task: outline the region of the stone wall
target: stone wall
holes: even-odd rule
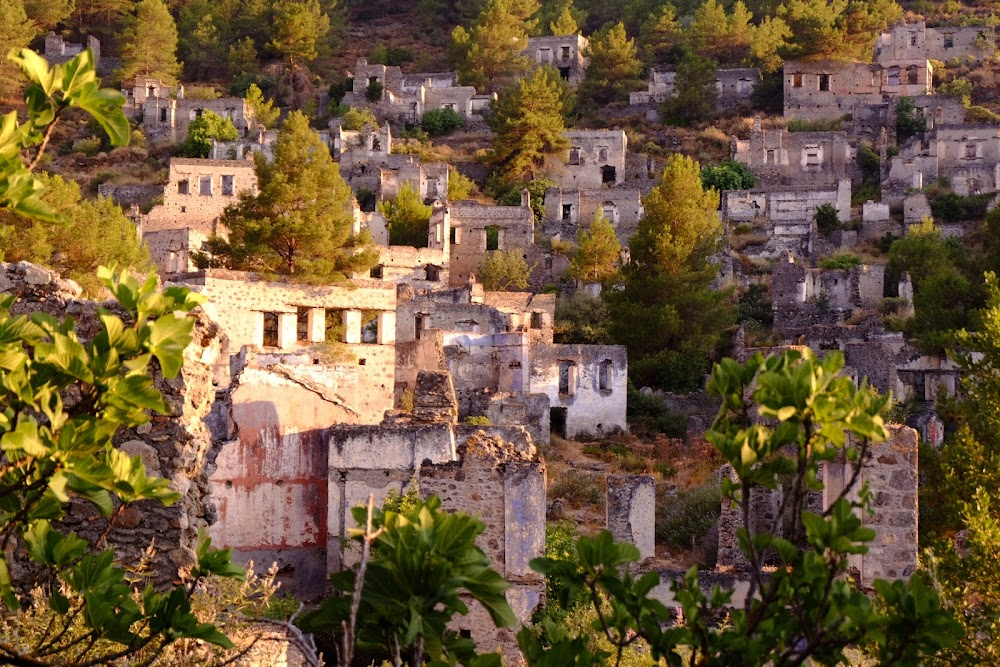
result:
[[[759,188],[765,189],[780,186],[835,186],[845,179],[851,179],[855,174],[854,155],[845,132],[789,132],[784,129],[763,130],[760,118],[755,118],[750,138],[746,140],[733,139],[732,159],[747,165],[757,178]]]
[[[895,60],[920,58],[945,62],[956,58],[964,60],[971,59],[979,61],[991,54],[993,50],[988,46],[996,37],[995,28],[987,26],[945,26],[928,28],[923,20],[915,22],[900,22],[878,37],[875,46],[875,61],[886,62]]]
[[[526,48],[522,53],[536,66],[551,66],[557,69],[561,78],[569,83],[574,88],[583,81],[586,71],[588,61],[584,54],[588,46],[588,39],[579,34],[574,35],[530,37]]]
[[[627,138],[623,130],[566,130],[563,135],[569,142],[570,148],[560,155],[548,159],[546,164],[548,175],[560,188],[572,188],[595,189],[607,186],[619,185],[624,182],[627,147]]]
[[[257,180],[253,162],[242,160],[208,160],[189,158],[171,158],[168,181],[163,190],[163,204],[154,208],[142,220],[141,226],[144,233],[169,229],[191,228],[207,233],[224,233],[217,226],[218,218],[228,206],[235,204],[241,192],[257,193]]]
[[[495,250],[521,250],[529,261],[538,251],[534,246],[534,215],[526,199],[522,206],[486,206],[473,201],[451,202],[449,206],[451,231],[450,260],[450,286],[457,287],[463,285],[477,272],[488,251]],[[490,230],[494,227],[498,228],[496,249],[488,245]],[[529,266],[534,262],[528,261]]]
[[[200,249],[209,237],[209,233],[190,228],[178,228],[144,232],[142,238],[149,249],[151,260],[156,267],[161,277],[166,277],[181,272],[193,271],[197,268],[192,258],[192,253]]]
[[[98,195],[110,199],[124,208],[128,208],[133,205],[142,206],[150,203],[163,194],[163,186],[156,184],[127,184],[105,183],[98,186]]]
[[[882,104],[887,96],[892,99],[904,96],[926,95],[931,92],[933,70],[927,59],[914,58],[872,63],[821,61],[786,61],[784,65],[784,115],[786,119],[813,120],[836,120],[854,113],[856,105]]]
[[[143,131],[149,139],[162,139],[172,142],[182,141],[187,135],[188,125],[205,111],[212,111],[223,118],[231,120],[238,132],[244,135],[249,131],[254,119],[253,112],[242,97],[226,97],[210,100],[202,100],[184,99],[179,91],[178,97],[173,99],[164,97],[147,97],[143,104]],[[182,91],[183,85],[177,90]]]
[[[543,223],[544,234],[549,237],[556,237],[566,241],[575,242],[578,232],[589,229],[596,214],[602,214],[614,227],[619,240],[623,246],[627,244],[639,223],[644,211],[642,204],[640,189],[596,189],[592,190],[549,188],[545,194],[545,217]]]
[[[622,475],[607,475],[606,526],[616,540],[634,544],[639,550],[641,561],[655,556],[655,494],[654,479],[650,476]]]

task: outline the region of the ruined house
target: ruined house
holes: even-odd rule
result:
[[[825,61],[786,61],[784,65],[784,118],[811,121],[832,121],[855,115],[859,106],[892,104],[901,97],[910,97],[929,94],[931,90],[933,69],[927,59],[902,59],[875,63],[868,63]]]
[[[171,158],[167,183],[163,191],[163,203],[150,210],[149,214],[140,218],[140,228],[143,239],[149,247],[152,260],[162,274],[190,271],[194,268],[190,253],[199,249],[208,236],[225,234],[218,221],[225,208],[236,203],[240,194],[245,192],[256,194],[257,180],[253,162],[244,160],[210,160],[190,158]]]
[[[373,106],[384,114],[409,123],[419,123],[426,111],[441,109],[452,109],[467,119],[479,119],[496,95],[479,95],[473,86],[458,86],[455,72],[404,75],[399,67],[368,63],[365,58],[358,58],[354,70],[353,89],[344,96],[344,103],[357,107]],[[369,100],[369,92],[378,90],[381,86],[377,100]]]
[[[93,52],[95,68],[100,75],[107,75],[106,67],[102,67],[101,54],[101,43],[96,37],[89,35],[80,44],[68,42],[61,36],[50,31],[45,37],[43,54],[46,61],[51,65],[64,64],[88,48]]]
[[[953,26],[927,27],[924,21],[916,22],[900,22],[890,27],[888,31],[879,35],[875,45],[875,62],[882,63],[914,59],[937,60],[946,63],[953,59],[981,61],[993,53],[996,47],[996,31],[994,27],[986,26]]]
[[[624,182],[627,147],[627,138],[623,130],[565,130],[564,135],[570,143],[570,148],[561,155],[547,159],[547,173],[559,188],[579,188],[594,189],[618,185]]]
[[[918,190],[940,178],[947,178],[958,195],[969,195],[996,192],[1000,189],[1000,129],[991,125],[938,125],[926,132],[913,137],[902,146],[898,155],[891,158],[882,181],[883,198],[891,202],[900,202],[910,190]]]
[[[534,215],[528,193],[524,191],[521,206],[491,206],[472,201],[452,202],[448,203],[450,256],[450,286],[457,287],[465,285],[478,270],[487,253],[492,251],[516,249],[523,252],[530,268],[538,251],[533,242],[534,230]]]
[[[544,235],[570,241],[575,241],[578,231],[588,229],[596,215],[600,214],[611,223],[623,245],[631,238],[644,212],[639,189],[624,188],[606,189],[550,188],[545,191],[545,216],[543,222]]]
[[[552,66],[558,71],[561,78],[575,88],[582,82],[585,76],[588,59],[583,55],[588,46],[588,39],[579,34],[572,35],[529,37],[527,46],[523,53],[536,66]]]
[[[181,141],[186,137],[189,123],[206,111],[211,111],[223,118],[231,120],[240,135],[246,135],[253,126],[254,121],[253,112],[242,97],[223,97],[215,99],[185,99],[183,84],[173,87],[164,85],[158,80],[138,76],[130,88],[122,90],[127,95],[126,111],[135,115],[141,110],[143,132],[149,140]]]
[[[443,162],[433,163],[424,163],[417,160],[416,156],[408,155],[409,160],[384,166],[379,169],[379,187],[377,195],[380,200],[390,199],[396,196],[404,184],[418,193],[421,199],[427,202],[437,199],[443,200],[447,198],[449,165]]]
[[[837,186],[842,179],[851,179],[854,174],[854,153],[846,132],[790,132],[782,128],[767,130],[763,129],[760,118],[755,118],[750,138],[746,140],[733,139],[731,154],[733,160],[745,164],[754,173],[759,187],[766,188],[777,186]]]

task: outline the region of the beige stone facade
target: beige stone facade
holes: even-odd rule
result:
[[[573,35],[530,37],[523,53],[535,67],[551,66],[559,72],[560,77],[574,87],[578,86],[585,77],[588,60],[585,56],[585,51],[588,46],[588,39],[579,34]]]
[[[625,166],[627,151],[627,138],[623,130],[566,130],[563,135],[569,142],[570,148],[557,157],[549,158],[547,165],[549,177],[561,188],[580,188],[591,189],[614,186],[623,183],[625,179]]]

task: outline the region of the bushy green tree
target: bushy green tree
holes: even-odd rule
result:
[[[661,108],[664,120],[679,125],[688,125],[711,118],[714,114],[717,97],[717,89],[715,83],[715,72],[716,66],[714,62],[689,53],[677,65],[674,83],[674,93],[666,99]]]
[[[0,0],[0,97],[13,97],[20,91],[24,80],[18,67],[2,56],[14,50],[26,47],[35,35],[26,13],[23,3],[19,0]]]
[[[626,345],[629,355],[629,374],[637,387],[648,386],[685,392],[699,389],[705,375],[735,320],[729,292],[712,290],[716,269],[710,260],[717,249],[721,231],[717,210],[719,198],[716,191],[702,188],[698,163],[688,157],[673,154],[668,160],[660,180],[644,201],[644,214],[630,242],[630,261],[623,269],[624,289],[603,291],[611,316],[608,329],[616,343]]]
[[[465,121],[464,117],[453,109],[447,108],[435,109],[425,112],[421,120],[421,128],[431,136],[442,135],[457,129],[461,128],[465,125]]]
[[[694,13],[686,34],[686,43],[688,51],[708,59],[727,64],[739,64],[748,56],[752,30],[752,15],[742,0],[737,0],[730,13],[718,0],[706,0]]]
[[[140,0],[135,8],[135,14],[130,20],[122,36],[122,62],[120,78],[126,82],[138,75],[154,77],[167,84],[175,83],[180,72],[180,65],[177,60],[178,32],[173,18],[162,0]]]
[[[211,155],[212,141],[229,142],[235,141],[240,137],[237,130],[230,119],[221,116],[206,109],[199,117],[189,123],[187,137],[178,147],[177,151],[179,155],[195,158],[207,158]]]
[[[366,124],[374,128],[378,128],[379,126],[377,119],[372,111],[368,109],[361,109],[349,108],[341,117],[341,125],[344,130],[353,131],[362,130]]]
[[[579,99],[588,104],[602,105],[615,101],[628,101],[628,92],[640,89],[643,85],[640,79],[641,66],[635,41],[627,36],[623,22],[619,22],[592,35],[584,52],[589,61],[584,80],[581,85]]]
[[[902,8],[893,0],[787,0],[777,9],[777,16],[787,23],[792,34],[784,53],[786,57],[803,59],[870,60],[875,40],[879,34],[902,17]]]
[[[484,258],[476,274],[477,281],[481,283],[487,291],[523,291],[529,288],[530,269],[520,249],[515,248],[508,250],[499,250],[488,252]]]
[[[353,197],[326,145],[310,127],[308,118],[300,112],[292,112],[284,121],[274,146],[274,160],[269,163],[260,156],[256,164],[259,194],[243,193],[238,204],[225,212],[220,222],[229,230],[229,240],[213,237],[206,245],[207,255],[197,260],[204,265],[281,274],[296,280],[316,282],[341,280],[348,273],[366,271],[376,264],[378,255],[370,245],[370,238],[353,236]]]
[[[679,55],[680,47],[683,41],[683,29],[676,16],[676,10],[673,5],[668,3],[662,5],[642,22],[638,40],[642,62],[649,67],[675,61]]]
[[[896,140],[898,144],[901,144],[914,135],[924,132],[925,128],[925,119],[921,116],[917,116],[913,99],[909,97],[902,97],[897,101],[896,108]]]
[[[468,30],[461,26],[456,27],[452,33],[451,58],[463,84],[473,86],[481,91],[496,92],[528,69],[529,63],[522,53],[527,45],[528,34],[523,21],[516,16],[510,0],[488,0],[480,15]]]
[[[509,92],[494,102],[488,122],[494,134],[493,145],[489,158],[500,181],[508,184],[535,179],[542,174],[546,158],[570,146],[564,135],[563,103],[557,73],[550,68],[539,68],[516,83]]]
[[[79,283],[89,296],[97,296],[104,285],[95,277],[99,266],[116,265],[120,268],[145,272],[150,268],[148,250],[138,237],[135,223],[126,217],[120,207],[109,199],[100,198],[95,201],[82,200],[79,186],[58,176],[42,176],[39,180],[45,189],[42,201],[67,221],[61,225],[44,223],[5,211],[0,211],[0,251],[6,262],[28,261],[48,267]]]
[[[546,0],[541,6],[536,15],[539,30],[548,34],[559,36],[579,34],[581,25],[586,21],[586,12],[577,8],[572,0]]]
[[[33,23],[35,34],[54,29],[59,24],[71,16],[74,9],[74,0],[24,0],[24,8],[29,20]]]
[[[280,114],[280,109],[275,108],[273,100],[266,98],[261,90],[256,83],[251,83],[246,92],[244,98],[253,115],[254,122],[257,126],[265,128],[270,128],[274,126]]]
[[[618,267],[621,257],[621,247],[613,225],[598,211],[588,229],[579,231],[577,237],[577,246],[570,258],[571,264],[568,274],[570,278],[583,283],[609,283],[618,278]]]
[[[389,245],[402,245],[420,248],[427,247],[429,223],[432,212],[432,207],[423,203],[417,191],[408,183],[404,183],[399,189],[395,197],[381,201],[377,205],[378,210],[386,220],[389,236]]]
[[[753,174],[745,164],[731,160],[727,160],[718,165],[703,167],[700,175],[703,187],[707,190],[714,189],[720,193],[727,190],[749,190],[755,186],[756,180]]]
[[[456,201],[470,199],[477,188],[475,183],[469,178],[453,167],[449,165],[448,186],[447,199],[450,201]]]

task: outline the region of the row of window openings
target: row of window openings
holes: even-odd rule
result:
[[[428,328],[429,314],[419,313],[414,316],[414,338],[417,340],[421,339],[422,333]],[[530,329],[539,330],[543,328],[543,313],[535,311],[531,313],[529,322]],[[473,320],[456,323],[466,326],[472,333],[479,333],[480,326],[479,323]]]
[[[919,68],[916,66],[908,66],[905,72],[907,85],[919,84]],[[831,91],[832,75],[828,74],[819,74],[817,78],[818,91]],[[892,86],[896,85],[900,85],[900,67],[891,67],[888,71],[888,85]],[[792,86],[795,88],[803,88],[803,73],[793,73],[792,78]],[[872,72],[872,85],[878,85],[879,77],[879,72]]]
[[[574,396],[577,383],[578,364],[572,361],[559,361],[559,384],[558,391],[561,396]],[[597,367],[598,383],[598,389],[603,392],[612,392],[613,374],[613,364],[611,360],[607,359],[600,362]]]
[[[213,193],[213,178],[210,176],[200,176],[198,179],[198,194],[202,196],[211,196]],[[221,194],[224,196],[230,196],[234,195],[234,175],[221,175]],[[187,178],[178,182],[178,194],[183,195],[191,195],[190,181]]]
[[[569,154],[568,164],[573,165],[580,165],[581,161],[582,149],[579,147],[570,147]],[[597,151],[597,160],[600,162],[606,162],[609,158],[609,147],[598,146]]]
[[[604,218],[613,224],[618,223],[618,212],[617,205],[611,202],[605,202],[602,206],[601,211]],[[562,220],[567,222],[574,220],[574,204],[562,204]]]
[[[428,264],[423,267],[425,274],[425,280],[433,282],[439,282],[441,278],[442,267],[432,264]],[[375,279],[384,280],[384,265],[377,265],[370,270],[370,277]]]
[[[324,341],[342,341],[344,333],[343,316],[343,311],[335,309],[326,309],[325,314]],[[279,341],[279,312],[264,312],[263,347],[278,347]],[[378,313],[363,311],[361,327],[361,343],[375,344],[378,339]],[[309,307],[298,307],[296,313],[297,317],[296,338],[297,342],[318,342],[309,340]]]
[[[168,114],[169,110],[166,106],[159,109],[159,119],[162,124],[168,121]],[[194,109],[189,111],[189,120],[193,121],[197,118],[201,117],[203,113],[203,109]],[[235,116],[235,109],[225,109],[222,115],[224,119],[232,120]]]
[[[542,47],[537,50],[537,60],[541,63],[547,63],[551,62],[552,56],[552,48]],[[568,60],[571,56],[571,46],[561,46],[559,52],[559,58],[562,60]]]

